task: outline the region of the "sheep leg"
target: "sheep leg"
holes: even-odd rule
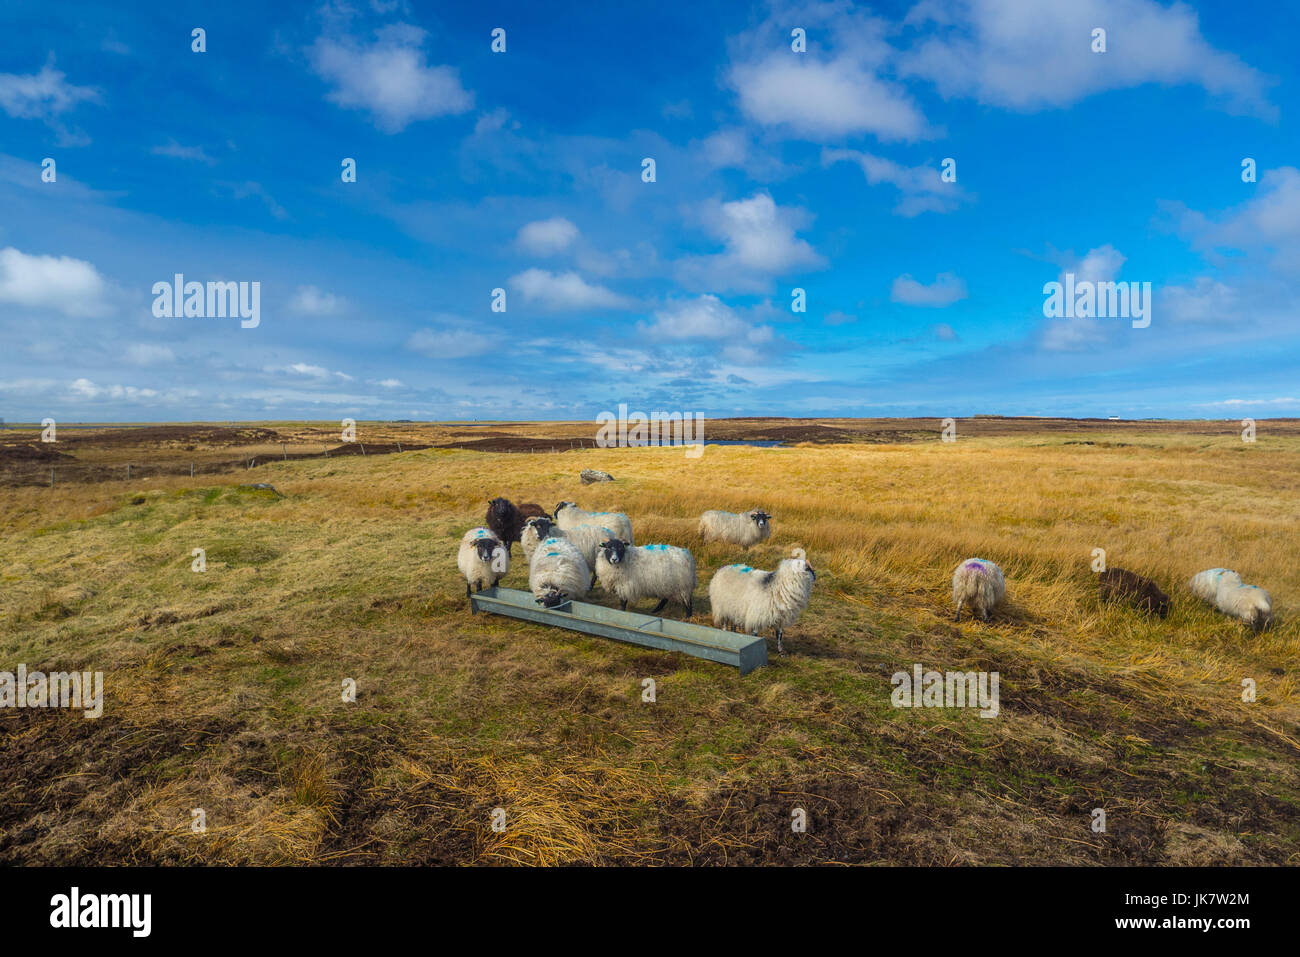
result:
[[[777,640],[777,648],[779,656],[784,657],[785,655],[783,644],[783,633],[781,628],[774,629]]]
[[[620,604],[620,611],[627,611],[627,601],[623,600]]]
[[[472,594],[471,587],[467,580],[466,587],[466,592],[467,598],[471,598]]]
[[[689,599],[686,604],[687,616],[689,618],[693,616],[693,599]]]
[[[589,590],[595,589],[597,582],[597,576],[593,571],[591,578],[589,586]]]
[[[660,613],[666,605],[669,599],[663,598],[658,603],[650,613],[652,615],[656,615]]]
[[[960,618],[962,605],[963,601],[958,601],[957,605],[956,614],[956,621],[960,623]]]

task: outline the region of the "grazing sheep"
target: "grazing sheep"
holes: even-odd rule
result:
[[[494,587],[509,570],[510,560],[509,553],[498,536],[487,528],[479,527],[470,530],[463,536],[459,547],[457,563],[466,580],[467,597],[471,596],[471,590],[480,591],[485,587]]]
[[[580,551],[571,543],[563,539],[552,537],[542,541],[534,551],[530,565],[529,584],[536,601],[546,607],[555,607],[569,600],[585,597],[590,588],[591,572]]]
[[[1116,568],[1109,568],[1099,574],[1099,596],[1104,601],[1124,601],[1143,611],[1156,614],[1162,619],[1167,617],[1170,606],[1170,599],[1154,582],[1127,570]]]
[[[1220,583],[1216,594],[1215,605],[1220,612],[1243,621],[1257,632],[1270,627],[1273,622],[1271,599],[1269,593],[1257,586],[1244,584],[1231,584],[1225,580]]]
[[[561,529],[566,531],[578,525],[586,524],[610,528],[615,537],[634,544],[631,521],[625,514],[617,512],[588,512],[580,508],[574,502],[562,501],[555,507],[555,522]]]
[[[959,621],[963,604],[970,603],[975,613],[980,615],[987,623],[991,610],[1005,597],[1005,580],[1002,570],[993,562],[978,558],[971,558],[959,564],[953,573],[953,599],[956,604],[956,620]]]
[[[1215,603],[1217,593],[1221,583],[1234,587],[1244,584],[1239,575],[1234,571],[1222,568],[1214,568],[1198,572],[1189,582],[1189,587],[1195,596],[1210,604]]]
[[[487,512],[486,524],[505,544],[508,552],[514,543],[519,541],[524,523],[528,517],[537,516],[547,517],[547,513],[538,505],[531,502],[516,506],[505,498],[499,497],[490,501]]]
[[[747,548],[765,540],[770,536],[770,515],[762,510],[755,509],[745,513],[738,514],[720,510],[710,510],[701,515],[698,527],[699,533],[706,543],[714,541],[725,542]]]
[[[766,628],[774,629],[778,653],[784,657],[783,633],[798,617],[809,601],[812,586],[816,577],[811,565],[803,559],[787,559],[780,562],[776,570],[771,572],[754,569],[746,565],[726,565],[717,571],[710,582],[709,593],[714,626],[730,630],[734,629],[755,635]]]
[[[617,596],[622,610],[626,610],[629,603],[647,597],[661,599],[650,614],[659,614],[670,599],[684,604],[688,618],[693,614],[693,594],[697,581],[695,560],[686,548],[657,544],[635,547],[624,541],[612,538],[602,543],[595,560],[595,570],[602,587]]]

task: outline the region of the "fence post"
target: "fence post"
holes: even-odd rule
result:
[[[51,474],[50,483],[51,487],[54,487],[55,481],[54,469],[52,467]]]
[[[283,458],[287,461],[287,451],[286,444],[282,443]]]
[[[364,458],[366,455],[365,449],[363,443],[359,444]]]
[[[402,451],[400,440],[397,444],[398,448],[398,452],[401,453]]]
[[[128,462],[126,469],[127,467],[127,479],[129,482],[131,475],[131,466]]]
[[[191,465],[191,469],[190,474],[192,479],[194,476],[194,464],[192,461]]]

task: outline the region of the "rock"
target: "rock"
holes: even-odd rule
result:
[[[610,474],[603,471],[588,469],[583,469],[580,473],[580,479],[583,484],[591,484],[597,482],[614,481],[614,477]]]
[[[281,493],[272,485],[265,483],[256,483],[252,484],[241,485],[240,488],[263,491],[269,491],[282,498],[286,496]]]

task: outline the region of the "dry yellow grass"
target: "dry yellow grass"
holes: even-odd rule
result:
[[[711,448],[698,460],[671,449],[592,450],[536,455],[438,451],[281,463],[192,486],[188,478],[0,490],[1,666],[105,671],[105,717],[28,711],[0,715],[7,746],[0,762],[0,859],[9,861],[606,863],[611,862],[1295,862],[1300,643],[1300,437],[1263,435],[1251,446],[1232,436],[1089,431],[1086,437],[1063,433],[873,445]],[[694,523],[703,509],[764,507],[775,516],[773,538],[742,557],[765,568],[802,546],[819,574],[812,604],[786,639],[791,656],[743,679],[719,666],[466,611],[454,544],[496,494],[550,506],[563,499],[629,513],[640,540],[682,543],[696,551],[701,576],[696,621],[707,622],[707,577],[740,553],[698,541]],[[916,662],[939,669],[1000,671],[1002,716],[891,709],[889,675]],[[1279,626],[1259,636],[1197,604],[1185,590],[1192,572],[1225,564],[1273,593]],[[993,623],[951,623],[950,570],[971,554],[996,560],[1008,575],[1009,604]],[[1155,578],[1175,600],[1166,622],[1098,603],[1090,562],[1097,547],[1115,564]],[[617,483],[579,486],[582,467],[610,470]],[[810,810],[810,833],[790,833],[791,807]],[[287,498],[237,489],[238,481],[272,482]],[[1109,834],[1089,830],[1091,808],[1107,808]],[[193,807],[207,809],[208,834],[190,831]],[[658,681],[658,703],[641,703],[642,678]],[[192,548],[207,549],[207,573],[190,572]],[[342,679],[357,680],[358,701],[341,701]],[[1241,701],[1242,678],[1257,682],[1258,701]],[[506,809],[507,831],[491,830],[493,808]],[[521,561],[505,584],[525,588]]]

